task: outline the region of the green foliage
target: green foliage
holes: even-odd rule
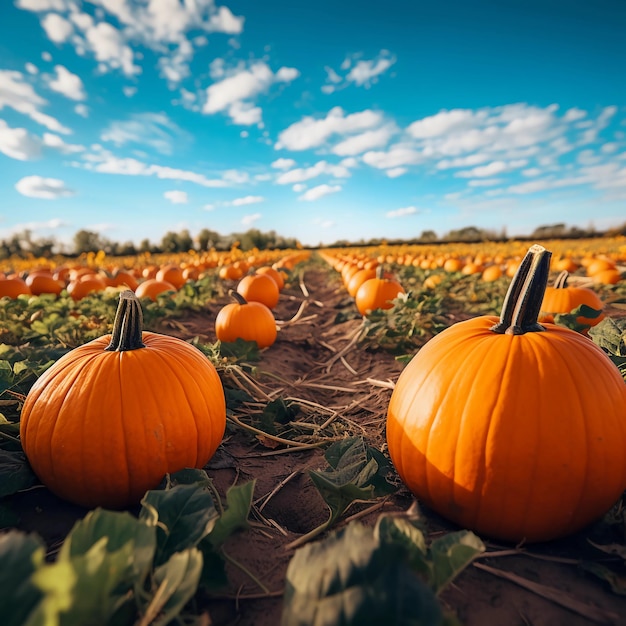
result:
[[[208,476],[201,470],[188,469],[167,478],[165,489],[146,492],[138,518],[129,513],[95,509],[75,524],[65,539],[54,562],[45,562],[43,542],[35,536],[13,531],[0,535],[0,611],[7,626],[91,626],[149,624],[164,626],[176,620],[192,623],[197,620],[188,604],[200,586],[211,588],[226,582],[224,561],[220,554],[221,545],[238,529],[246,528],[255,483],[232,487],[226,496],[227,510],[219,501],[219,513],[213,499],[216,493]]]
[[[626,317],[615,319],[607,317],[598,324],[589,330],[589,335],[595,344],[604,350],[617,367],[625,380],[626,382]]]
[[[400,516],[396,515],[382,515],[374,528],[366,527],[355,521],[321,541],[301,547],[294,555],[287,569],[285,595],[281,626],[318,626],[334,624],[366,626],[384,624],[436,626],[453,623],[453,618],[445,617],[436,597],[485,547],[478,537],[468,531],[452,533],[429,544],[418,526],[419,522],[413,515]]]

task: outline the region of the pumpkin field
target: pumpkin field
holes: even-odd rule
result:
[[[177,625],[217,626],[548,625],[626,624],[626,237],[588,239],[275,250],[239,250],[109,257],[101,252],[72,257],[9,259],[0,264],[0,613],[2,626]]]

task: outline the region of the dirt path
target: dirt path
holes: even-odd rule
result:
[[[352,302],[336,275],[314,266],[304,274],[302,285],[291,285],[283,291],[275,315],[281,328],[276,343],[264,351],[250,378],[255,388],[247,387],[255,399],[234,410],[235,417],[249,423],[251,414],[260,413],[269,401],[280,398],[301,408],[294,420],[302,424],[300,430],[287,436],[307,433],[306,428],[324,426],[319,431],[328,439],[361,433],[375,448],[384,449],[385,416],[392,385],[404,367],[387,352],[364,349],[353,341],[363,321],[351,311]],[[230,587],[222,596],[199,598],[215,626],[279,626],[285,571],[293,552],[285,546],[327,519],[327,510],[306,472],[326,466],[321,448],[290,452],[276,442],[235,426],[228,428],[223,444],[206,469],[222,493],[232,484],[255,480],[255,503],[251,517],[251,528],[230,538],[224,547],[227,554],[254,574],[270,592],[263,592],[242,569],[228,565]],[[625,538],[612,535],[615,529],[599,524],[583,533],[563,541],[528,548],[531,555],[510,555],[514,546],[487,545],[490,551],[506,551],[506,555],[484,558],[469,568],[443,593],[442,602],[455,612],[464,626],[579,626],[602,623],[626,625],[626,597],[613,594],[606,583],[583,571],[577,562],[583,559],[598,560],[599,552],[588,542],[623,543]],[[22,529],[40,531],[50,543],[58,542],[69,531],[80,510],[61,504],[43,489],[21,495]],[[225,296],[205,311],[168,322],[163,330],[186,339],[198,336],[202,341],[215,342],[213,325],[218,309],[228,300]],[[403,487],[378,509],[360,518],[363,523],[373,523],[381,511],[406,510],[414,499]],[[425,508],[422,512],[430,537],[456,529]],[[534,590],[525,589],[504,577],[512,575],[526,581]],[[368,510],[370,503],[351,507],[346,516]],[[45,511],[57,513],[50,523]],[[549,593],[561,603],[540,596]]]

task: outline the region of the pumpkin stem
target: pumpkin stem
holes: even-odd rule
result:
[[[247,304],[247,300],[238,292],[236,290],[230,289],[228,293],[239,305],[243,305]]]
[[[113,326],[112,337],[110,342],[104,351],[118,351],[120,352],[144,348],[146,344],[142,343],[143,315],[141,305],[139,300],[132,290],[125,290],[120,293],[118,306]]]
[[[380,263],[376,268],[376,278],[379,280],[383,280],[384,278],[385,273],[384,264]]]
[[[554,284],[554,288],[567,288],[567,281],[569,274],[569,273],[566,269],[559,274],[555,280]]]
[[[548,281],[551,253],[542,246],[536,244],[531,246],[513,278],[505,297],[499,323],[490,328],[495,333],[517,335],[529,332],[540,332],[546,329],[538,323],[538,318],[545,291]]]

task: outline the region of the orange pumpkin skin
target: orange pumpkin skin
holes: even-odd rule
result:
[[[21,415],[20,434],[24,451],[33,469],[43,483],[61,498],[86,507],[124,508],[139,502],[146,490],[155,488],[166,474],[188,467],[204,467],[221,442],[226,424],[225,399],[220,379],[214,367],[200,351],[181,339],[144,331],[141,335],[145,347],[123,351],[105,351],[112,335],[100,337],[65,354],[36,381],[26,398]]]
[[[364,316],[376,309],[389,309],[393,307],[393,300],[406,292],[401,284],[394,280],[389,278],[372,278],[363,282],[356,292],[355,297],[355,303],[360,314]]]
[[[251,301],[260,302],[270,309],[275,308],[279,300],[280,292],[277,283],[269,275],[263,274],[245,275],[240,281],[237,286],[236,291],[243,296],[246,301],[251,302]]]
[[[140,298],[149,298],[154,301],[156,301],[158,296],[162,293],[170,291],[177,291],[176,287],[172,284],[166,281],[157,280],[155,277],[154,279],[148,279],[139,284],[135,290],[136,296]]]
[[[593,290],[582,287],[576,287],[567,285],[567,272],[560,274],[553,287],[547,287],[544,296],[539,317],[539,322],[554,322],[554,315],[569,313],[583,304],[600,311],[604,308],[604,304],[600,298]],[[586,331],[589,327],[594,326],[600,322],[606,316],[602,312],[598,317],[594,318],[579,316],[575,319],[578,323],[587,326]]]
[[[391,396],[387,420],[388,451],[398,472],[411,491],[427,505],[460,526],[494,538],[512,541],[546,541],[575,532],[601,517],[618,500],[626,486],[626,386],[618,370],[599,347],[581,334],[553,324],[546,324],[544,332],[527,332],[517,335],[496,333],[491,330],[498,317],[482,316],[451,326],[424,345],[401,374]]]
[[[30,295],[31,293],[30,289],[21,278],[4,278],[0,280],[0,297],[8,297],[14,299],[21,295]]]
[[[215,323],[216,338],[224,342],[234,342],[239,338],[249,341],[256,341],[259,348],[265,348],[271,346],[277,338],[277,332],[275,319],[270,309],[262,303],[252,301],[248,302],[239,294],[231,293],[238,301],[226,305],[218,312]]]

